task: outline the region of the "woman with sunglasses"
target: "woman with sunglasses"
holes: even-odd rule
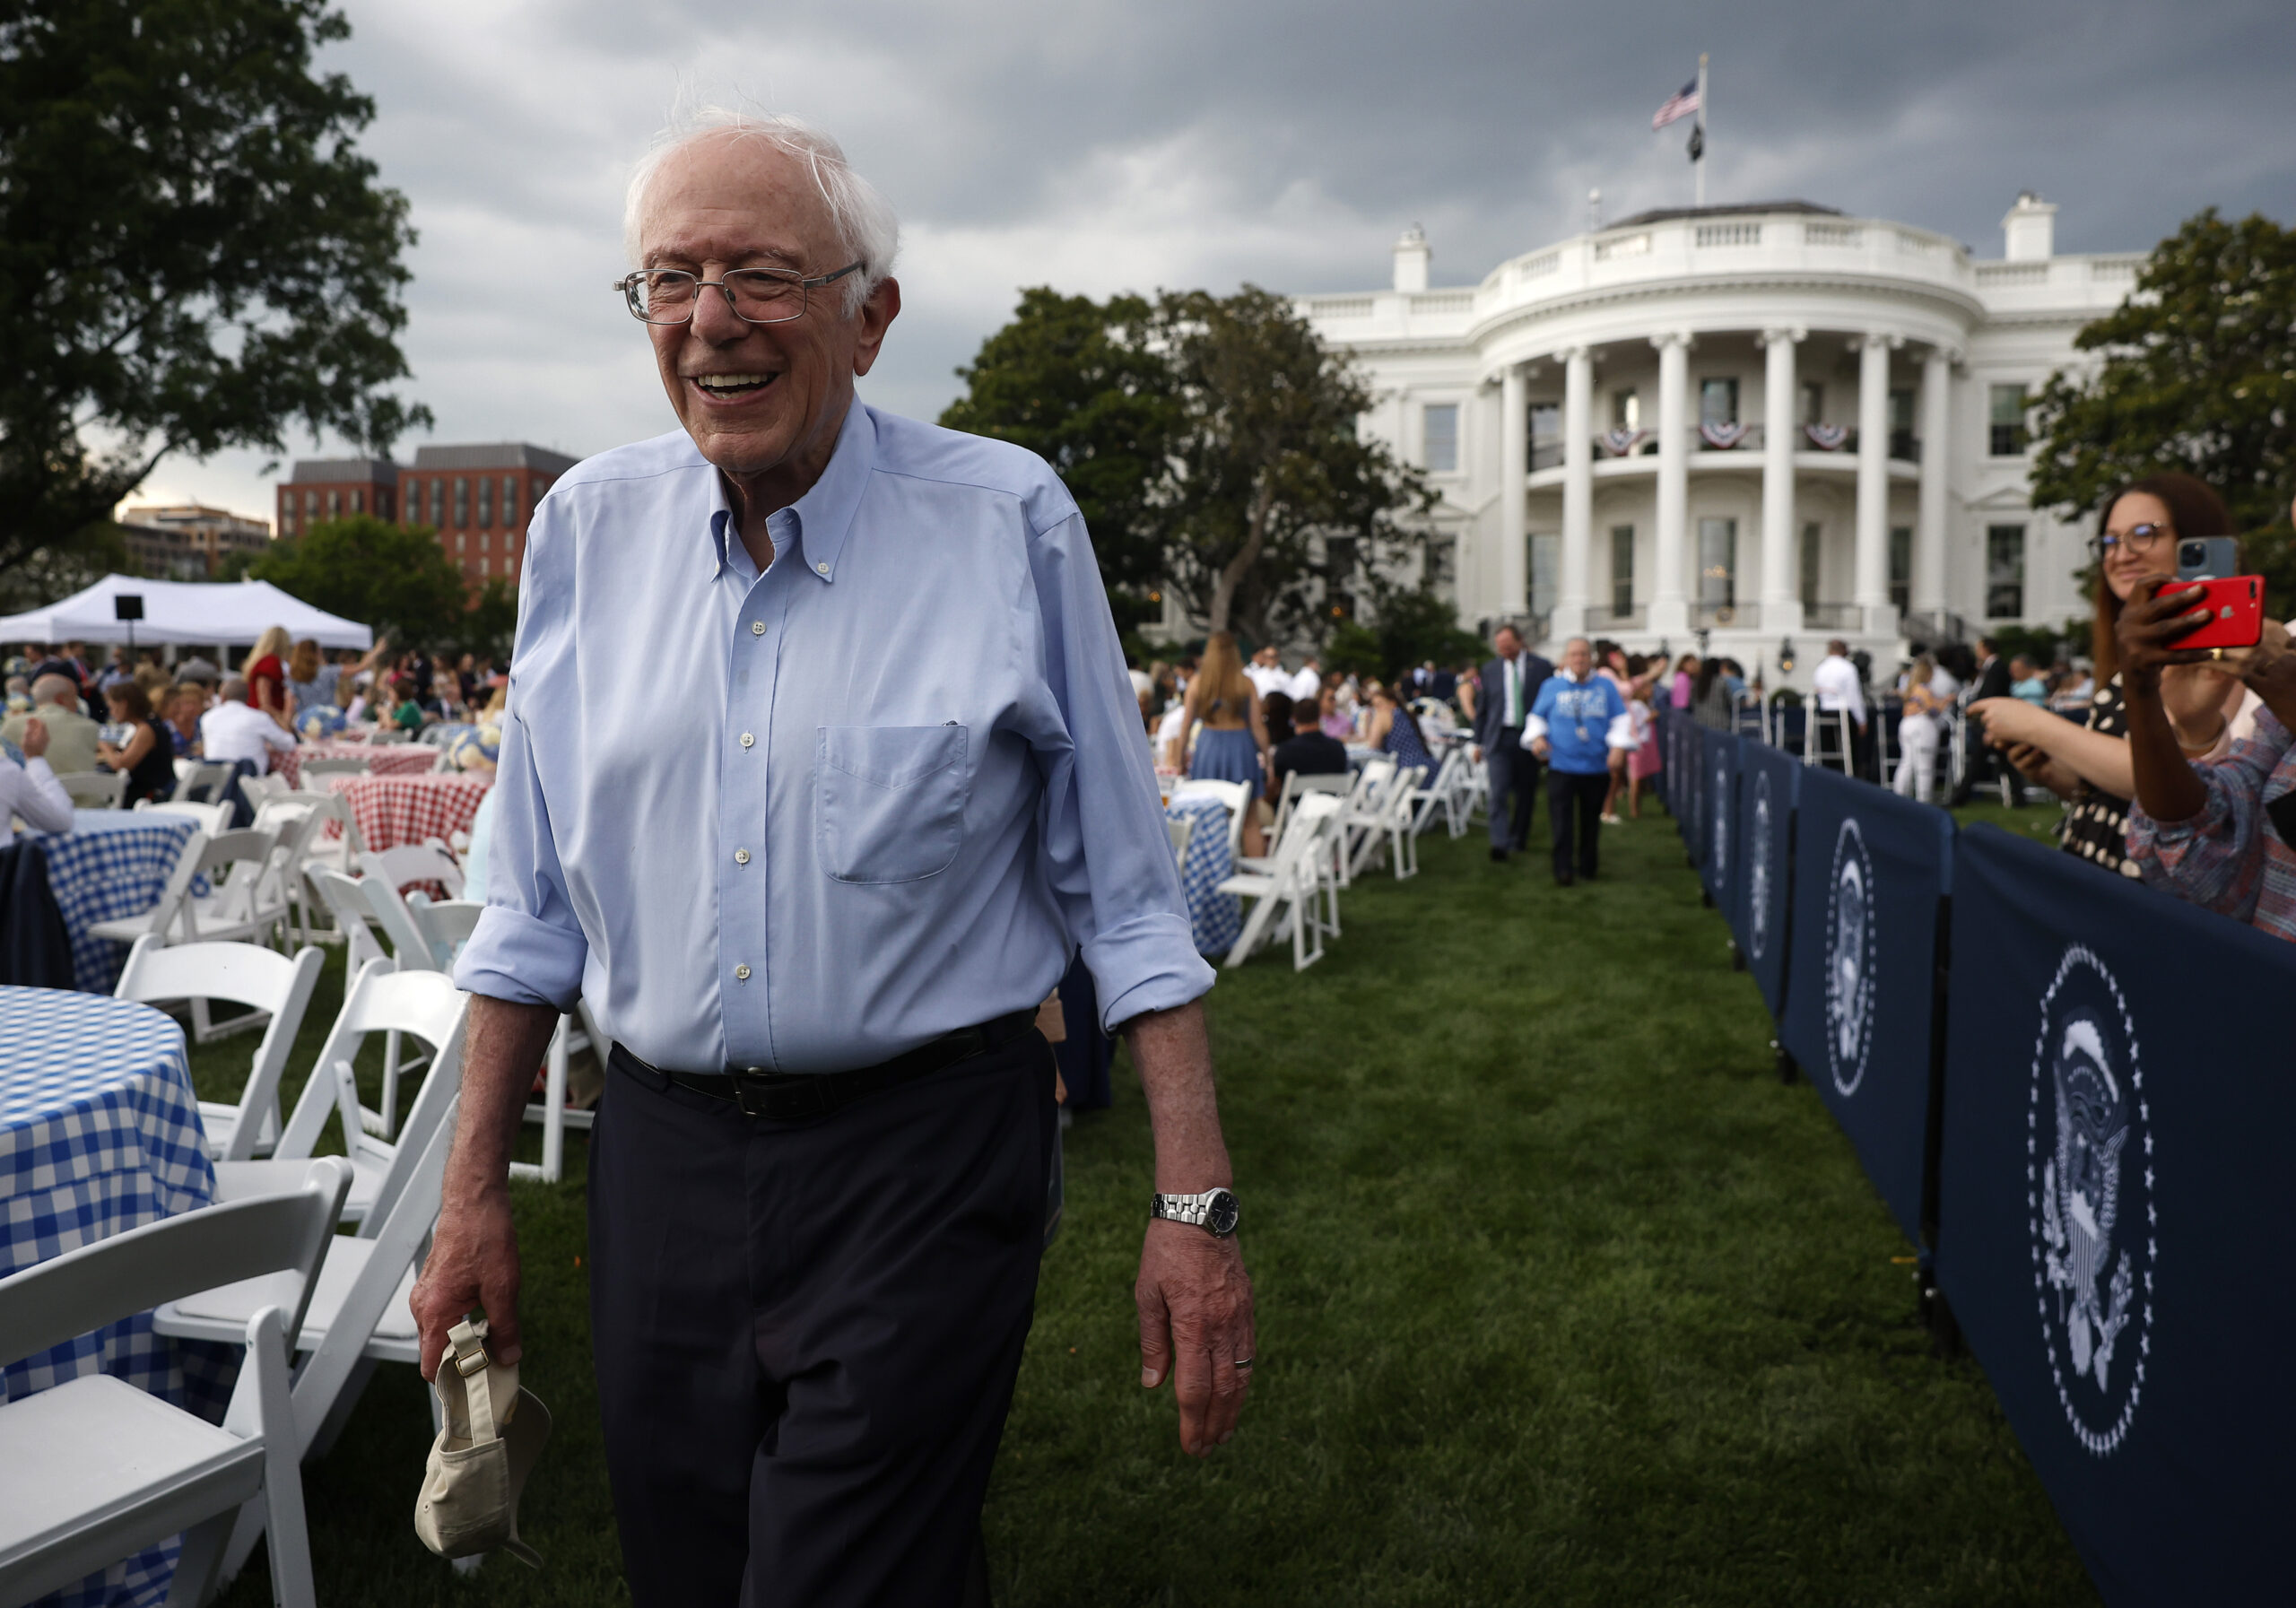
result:
[[[1970,705],[1970,713],[1983,720],[1987,743],[2002,749],[2021,772],[2073,804],[2064,831],[2064,849],[2127,876],[2140,874],[2126,847],[2127,813],[2134,788],[2116,633],[2122,609],[2145,577],[2173,573],[2178,538],[2231,535],[2231,520],[2219,495],[2190,474],[2164,473],[2135,481],[2105,500],[2090,551],[2099,570],[2092,631],[2097,684],[2084,725],[2013,697],[1984,699]],[[2240,682],[2208,665],[2189,664],[2161,672],[2160,700],[2179,746],[2195,761],[2213,760],[2229,752],[2246,699]]]

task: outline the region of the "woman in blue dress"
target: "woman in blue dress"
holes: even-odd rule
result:
[[[1391,683],[1378,685],[1373,692],[1373,710],[1365,737],[1368,746],[1394,757],[1401,769],[1423,769],[1422,784],[1432,778],[1437,766],[1409,706],[1402,700],[1401,689]]]
[[[1202,722],[1187,769],[1190,778],[1242,783],[1252,800],[1263,791],[1263,757],[1268,747],[1260,705],[1252,683],[1244,674],[1241,656],[1232,632],[1213,633],[1186,694],[1183,732]],[[1248,801],[1241,847],[1248,856],[1265,853],[1264,835]]]

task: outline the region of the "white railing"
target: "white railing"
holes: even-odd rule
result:
[[[1976,265],[1976,282],[1981,287],[2000,287],[2044,284],[2048,282],[2049,265],[2046,261],[2012,263],[1983,263]]]
[[[1374,311],[1376,300],[1373,296],[1327,296],[1309,298],[1308,302],[1310,317],[1331,318],[1370,317]]]
[[[1893,231],[1898,252],[1902,255],[1931,257],[1938,253],[1939,242],[1935,238],[1900,229]]]
[[[2133,283],[2147,259],[2142,255],[2091,258],[2090,277],[2093,282]]]
[[[1408,309],[1414,314],[1452,314],[1472,312],[1474,294],[1472,290],[1452,290],[1411,294]]]
[[[1526,279],[1541,277],[1557,271],[1561,264],[1561,254],[1559,250],[1552,250],[1524,261],[1519,270],[1520,277]]]
[[[1806,223],[1805,230],[1805,241],[1809,246],[1854,248],[1863,245],[1863,230],[1858,224],[1819,222]]]
[[[1695,229],[1694,244],[1697,248],[1760,246],[1762,238],[1761,226],[1759,222],[1717,222],[1698,224]]]
[[[1652,242],[1650,233],[1646,230],[1632,234],[1596,240],[1594,247],[1595,260],[1600,262],[1647,256],[1651,251]]]

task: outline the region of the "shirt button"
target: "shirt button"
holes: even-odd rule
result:
[[[748,980],[751,975],[751,968],[746,964],[739,964],[735,969],[735,975],[737,980],[744,981]]]
[[[830,571],[830,565],[825,561],[816,563],[815,567],[818,573],[826,576]]]
[[[736,848],[734,857],[737,865],[745,865],[750,862],[751,856],[750,852],[745,847]]]
[[[761,621],[753,620],[751,624],[751,630],[753,636],[763,636],[766,628]]]
[[[754,737],[752,733],[744,732],[740,736],[740,745],[746,749],[753,746]]]

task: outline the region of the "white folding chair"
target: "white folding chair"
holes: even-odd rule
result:
[[[221,1428],[107,1373],[91,1373],[0,1406],[0,1600],[18,1604],[56,1591],[180,1531],[186,1534],[170,1601],[196,1604],[213,1594],[230,1530],[242,1509],[259,1509],[267,1533],[274,1601],[289,1608],[313,1608],[315,1598],[300,1469],[300,1441],[289,1378],[291,1342],[330,1245],[349,1170],[338,1159],[305,1163],[294,1183],[266,1196],[187,1212],[82,1247],[0,1282],[0,1363],[12,1362],[117,1320],[222,1282],[283,1275],[285,1286],[221,1338],[246,1348],[238,1382]]]
[[[205,802],[226,802],[223,792],[233,776],[233,767],[219,762],[178,761],[178,784],[171,795],[171,803],[195,802],[194,794],[204,792]]]
[[[462,869],[442,840],[434,838],[419,844],[401,845],[379,851],[370,851],[361,857],[361,867],[367,875],[382,877],[395,890],[404,890],[413,884],[435,882],[444,887],[449,899],[459,899],[465,885]]]
[[[1178,865],[1185,867],[1187,846],[1193,832],[1193,818],[1184,816],[1176,818],[1166,817],[1168,838]]]
[[[135,811],[183,816],[194,820],[206,834],[213,838],[229,830],[233,811],[229,803],[203,803],[172,799],[161,802],[140,800],[135,807]]]
[[[404,1186],[387,1210],[368,1214],[353,1236],[335,1236],[311,1288],[290,1350],[304,1359],[295,1369],[291,1392],[292,1430],[299,1460],[316,1459],[331,1448],[378,1362],[418,1363],[419,1333],[408,1302],[419,1264],[440,1212],[444,1169],[453,1138],[458,1100],[449,1100],[420,1152],[412,1152]],[[273,1274],[220,1284],[167,1301],[153,1313],[153,1332],[170,1337],[209,1341],[224,1338],[244,1327],[248,1314],[281,1301],[280,1275]],[[242,1510],[224,1554],[224,1574],[237,1573],[264,1528],[263,1516],[250,1508]]]
[[[259,942],[284,933],[291,918],[288,890],[280,864],[291,851],[291,823],[280,822],[262,830],[251,827],[211,837],[201,856],[200,873],[209,879],[211,891],[204,895],[195,893],[185,900],[180,942],[201,938]]]
[[[1358,775],[1355,786],[1347,797],[1339,822],[1342,886],[1352,885],[1352,877],[1367,866],[1387,829],[1387,814],[1393,806],[1391,794],[1398,780],[1398,767],[1394,758],[1382,756],[1368,761]]]
[[[1286,773],[1278,799],[1271,842],[1279,840],[1287,826],[1291,813],[1300,797],[1310,792],[1326,792],[1344,795],[1353,789],[1353,777],[1346,772],[1312,774],[1292,771]]]
[[[1414,818],[1427,773],[1423,765],[1403,769],[1389,790],[1383,830],[1392,852],[1395,874],[1398,881],[1415,875],[1418,870]]]
[[[1410,792],[1414,811],[1411,830],[1414,836],[1425,830],[1439,809],[1445,813],[1448,834],[1454,839],[1465,834],[1465,825],[1458,801],[1458,782],[1465,767],[1463,750],[1454,746],[1445,753],[1431,780]]]
[[[69,796],[75,809],[117,809],[122,806],[127,777],[120,772],[78,771],[60,774],[55,778]]]
[[[1175,799],[1187,796],[1209,796],[1218,799],[1230,812],[1229,831],[1231,855],[1239,855],[1245,812],[1250,807],[1251,791],[1246,785],[1207,778],[1187,778],[1178,784],[1173,794]]]
[[[1341,812],[1341,800],[1330,794],[1311,794],[1301,801],[1284,839],[1266,862],[1266,870],[1243,872],[1219,883],[1217,891],[1254,900],[1238,940],[1222,963],[1229,968],[1239,966],[1268,937],[1273,918],[1281,911],[1289,918],[1296,971],[1323,957],[1323,930],[1316,908],[1320,882],[1313,861],[1323,835]]]
[[[364,775],[371,773],[371,763],[364,758],[314,758],[301,762],[299,768],[300,778],[320,778],[331,775]]]
[[[235,1199],[277,1188],[283,1169],[311,1154],[331,1115],[339,1118],[353,1176],[343,1214],[345,1221],[360,1222],[371,1213],[387,1213],[458,1089],[467,1001],[441,972],[396,969],[387,960],[367,962],[355,978],[276,1147],[273,1160],[216,1162],[218,1196]],[[359,1099],[353,1064],[366,1036],[387,1031],[411,1035],[431,1047],[430,1071],[410,1103],[396,1142],[370,1133]]]
[[[231,943],[195,943],[170,946],[148,934],[136,940],[115,991],[115,997],[155,1004],[178,1000],[191,1001],[196,1015],[204,1015],[209,1002],[219,999],[251,1007],[251,1014],[224,1023],[222,1032],[260,1025],[264,1030],[238,1102],[200,1100],[199,1110],[211,1159],[233,1160],[250,1160],[279,1139],[279,1083],[324,964],[320,951],[304,946],[292,960],[257,945]]]
[[[187,839],[154,905],[137,915],[92,922],[85,930],[92,935],[130,943],[148,934],[165,943],[182,924],[190,898],[190,891],[201,869],[203,859],[212,840],[208,834],[196,829]]]
[[[396,890],[381,875],[368,875],[354,880],[329,868],[313,866],[306,872],[308,881],[317,888],[346,939],[346,967],[361,965],[387,952],[384,939],[399,969],[441,971],[445,969]],[[389,1139],[396,1126],[399,1083],[403,1076],[421,1070],[428,1063],[425,1056],[404,1058],[397,1031],[386,1032],[380,1108],[361,1108],[361,1120],[369,1133]]]
[[[259,813],[265,801],[290,790],[287,778],[277,772],[242,776],[239,782],[239,790],[250,805]]]

